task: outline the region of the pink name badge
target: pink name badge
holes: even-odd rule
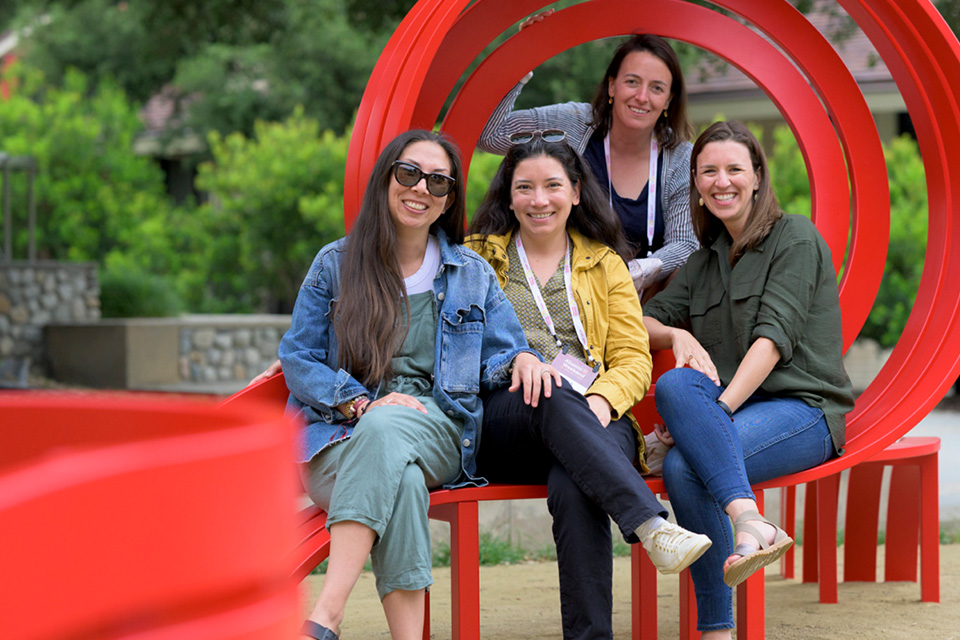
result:
[[[597,373],[584,363],[569,355],[561,352],[556,357],[551,364],[556,368],[565,379],[570,382],[574,389],[584,395],[591,385],[597,376]]]

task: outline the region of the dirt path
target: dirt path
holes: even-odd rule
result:
[[[768,571],[766,590],[766,636],[772,640],[901,639],[960,640],[960,545],[941,545],[941,604],[920,603],[919,585],[914,583],[841,583],[838,605],[819,605],[817,585],[783,580],[775,569]],[[521,565],[486,567],[481,568],[481,626],[483,640],[561,639],[556,563],[547,562]],[[344,640],[389,639],[386,622],[377,598],[372,574],[364,572],[348,604],[347,615],[341,634]],[[435,569],[435,585],[432,591],[432,637],[441,640],[451,638],[449,569]],[[630,638],[629,558],[619,558],[615,560],[614,625],[616,639]],[[678,638],[678,613],[677,579],[659,576],[659,639]],[[305,607],[309,608],[323,577],[315,576],[304,582]]]

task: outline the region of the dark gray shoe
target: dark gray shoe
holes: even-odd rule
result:
[[[339,640],[338,636],[329,629],[313,621],[308,620],[304,622],[301,632],[305,635],[309,636],[318,640]]]

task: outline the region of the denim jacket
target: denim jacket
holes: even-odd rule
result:
[[[505,297],[490,266],[473,251],[449,242],[444,233],[439,231],[441,266],[434,280],[433,287],[438,306],[438,320],[432,396],[447,414],[463,421],[461,474],[451,486],[484,485],[485,480],[475,477],[482,418],[482,403],[478,394],[509,384],[512,361],[519,352],[531,351],[512,307]],[[340,296],[340,267],[346,247],[346,237],[323,248],[316,256],[298,294],[290,328],[280,343],[279,353],[290,394],[287,410],[303,422],[297,461],[306,462],[327,446],[352,434],[356,421],[348,419],[335,407],[357,396],[376,397],[380,385],[368,388],[338,365],[337,342],[329,307]]]

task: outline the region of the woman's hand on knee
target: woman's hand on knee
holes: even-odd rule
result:
[[[708,377],[719,387],[720,381],[716,368],[709,355],[696,338],[688,331],[681,329],[673,329],[672,342],[672,347],[676,362],[676,368],[687,366],[702,373]]]
[[[405,406],[419,411],[425,414],[428,413],[424,405],[416,398],[406,394],[396,392],[392,392],[384,396],[366,404],[363,413],[365,415],[375,408],[381,406]]]
[[[513,364],[511,385],[507,390],[514,392],[522,387],[525,404],[536,407],[539,401],[540,395],[542,389],[544,397],[550,397],[553,383],[558,387],[562,386],[562,380],[560,374],[553,366],[543,363],[535,356],[528,352],[522,352],[515,357]]]

